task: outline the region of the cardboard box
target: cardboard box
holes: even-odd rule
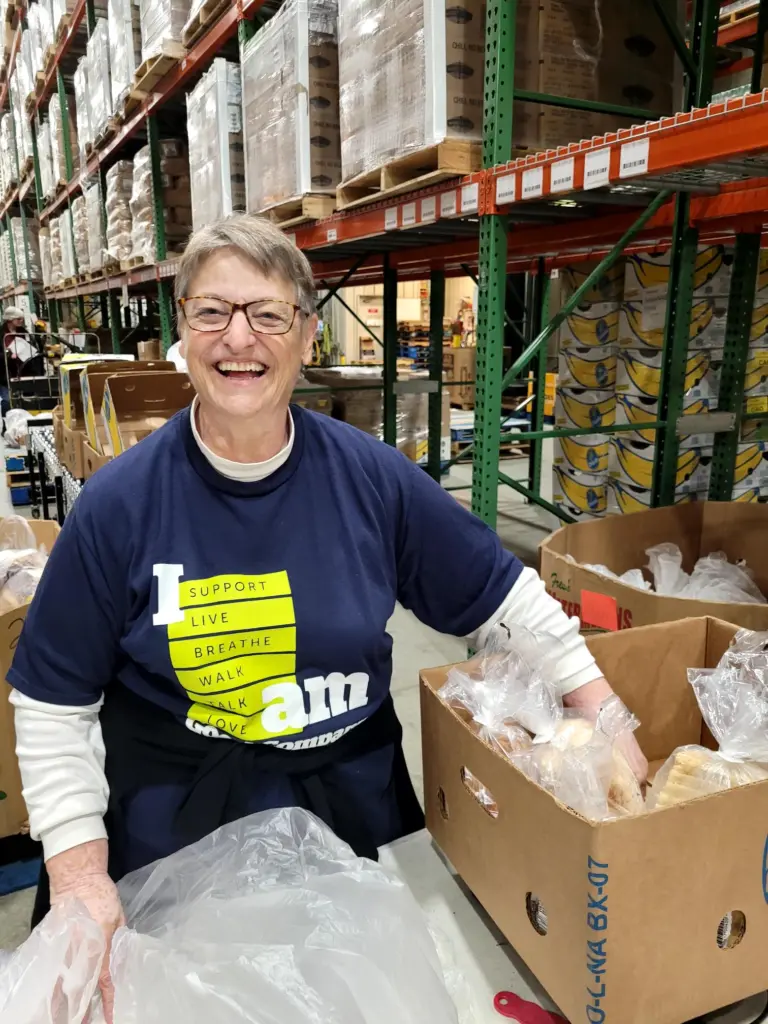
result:
[[[656,445],[646,441],[629,439],[622,435],[617,435],[610,440],[609,469],[610,477],[623,482],[631,486],[651,490],[653,486],[653,479]],[[713,449],[710,447],[682,449],[678,452],[677,459],[676,492],[680,495],[688,493],[706,493],[709,487]]]
[[[101,418],[101,409],[105,385],[109,377],[122,373],[151,372],[176,372],[175,364],[169,361],[149,360],[122,364],[92,363],[80,372],[80,393],[83,418],[89,443],[96,452],[111,455],[111,446]]]
[[[0,615],[0,699],[0,794],[0,839],[26,831],[28,815],[22,795],[22,785],[15,751],[16,743],[13,710],[8,701],[10,687],[5,680],[13,659],[29,604]],[[60,531],[58,523],[46,520],[30,520],[29,525],[35,536],[37,543],[45,546],[49,552]]]
[[[768,782],[761,782],[631,818],[591,824],[523,776],[508,760],[485,745],[436,694],[449,670],[442,668],[421,673],[421,693],[425,803],[428,830],[464,881],[567,1018],[579,1024],[677,1024],[762,991],[768,986],[768,897],[766,864],[768,807]],[[651,763],[660,763],[678,746],[709,740],[685,671],[690,667],[715,667],[737,628],[713,618],[696,618],[590,639],[590,647],[604,673],[641,722],[637,737]],[[467,772],[489,789],[499,814],[493,818],[467,789]],[[727,914],[733,913],[729,948],[720,948],[718,937]],[[585,533],[601,531],[608,521],[574,528]],[[546,925],[536,913],[537,905],[546,913]]]
[[[540,572],[549,593],[562,603],[569,615],[580,615],[583,590],[607,595],[616,602],[619,626],[623,629],[709,613],[757,631],[768,629],[768,605],[703,602],[655,595],[603,577],[584,568],[584,564],[603,564],[619,575],[632,568],[641,568],[647,565],[646,549],[663,542],[677,543],[683,554],[683,568],[689,573],[700,556],[722,550],[732,562],[745,560],[753,572],[757,585],[768,596],[768,505],[758,504],[700,501],[687,504],[649,510],[622,517],[610,516],[599,522],[563,526],[540,544]],[[584,627],[597,625],[583,622]]]
[[[597,302],[584,302],[566,318],[560,328],[558,338],[560,350],[572,347],[581,348],[603,348],[607,346],[615,346],[619,340],[620,308],[618,301],[601,301]]]
[[[608,345],[595,347],[566,347],[560,350],[558,362],[558,383],[560,387],[590,388],[610,390],[616,385],[617,373],[617,346]]]
[[[56,406],[52,411],[53,430],[54,438],[54,448],[61,462],[63,450],[63,435],[62,431],[63,421],[63,411],[61,406]]]
[[[66,468],[75,479],[84,479],[83,443],[86,439],[86,434],[82,429],[70,427],[63,423],[62,428],[62,454],[59,459]]]
[[[617,391],[616,396],[616,424],[638,424],[654,422],[659,419],[659,398],[640,396]],[[716,407],[716,402],[700,398],[690,398],[685,396],[682,415],[693,415],[705,412]],[[705,447],[713,444],[713,434],[693,434],[680,436],[679,441],[680,448]],[[633,439],[641,439],[655,444],[656,431],[651,429],[630,432]]]
[[[669,250],[658,254],[641,253],[627,256],[625,266],[624,299],[641,298],[650,290],[658,294],[665,294],[669,284],[671,254]],[[729,292],[733,260],[733,248],[721,245],[699,246],[694,277],[694,297],[727,297]]]
[[[60,396],[64,423],[70,427],[79,425],[82,420],[82,407],[80,393],[80,384],[79,373],[86,364],[98,362],[110,362],[133,361],[133,355],[120,356],[96,354],[72,353],[65,356],[60,365]]]
[[[99,469],[111,461],[113,457],[111,453],[106,454],[98,452],[89,444],[87,440],[84,440],[82,445],[83,459],[83,476],[87,481]]]
[[[465,382],[476,380],[476,348],[451,348],[443,348],[443,362],[444,378],[446,382],[461,382],[461,386],[446,389],[449,396],[449,403],[458,404],[469,407],[474,407],[475,397],[475,385]]]
[[[617,392],[649,398],[658,399],[660,391],[662,363],[662,351],[655,349],[622,349],[619,353],[616,387]],[[722,349],[703,349],[689,352],[686,367],[685,391],[688,398],[717,398],[719,391],[719,378],[723,355]]]
[[[155,373],[145,372],[137,374],[122,374],[110,377],[106,382],[102,402],[102,417],[110,442],[113,454],[117,456],[163,425],[176,413],[190,404],[195,394],[194,388],[188,376],[183,373]]]
[[[644,298],[628,300],[622,303],[618,330],[618,340],[621,347],[634,349],[639,348],[652,348],[660,351],[663,345],[667,310],[667,295],[653,295],[649,293]],[[719,297],[707,297],[694,299],[691,316],[689,349],[720,349],[724,346],[727,314],[727,299]]]
[[[616,420],[616,409],[617,401],[615,392],[611,390],[593,390],[585,388],[559,388],[555,408],[555,426],[560,427],[591,428],[595,430],[613,426]]]
[[[631,483],[625,475],[621,478],[609,477],[607,481],[607,495],[606,514],[611,515],[631,515],[644,512],[653,507],[653,491],[651,487],[644,487]],[[701,490],[691,490],[683,486],[675,489],[674,501],[676,505],[706,500],[708,495],[709,479],[709,468],[706,467],[699,478]]]
[[[162,358],[160,339],[153,339],[153,340],[138,342],[137,345],[138,360],[143,361],[156,361]]]

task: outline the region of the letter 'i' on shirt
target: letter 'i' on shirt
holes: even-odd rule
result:
[[[84,489],[53,550],[16,653],[9,680],[20,693],[57,705],[93,704],[115,680],[173,714],[187,727],[203,734],[290,746],[339,733],[369,716],[386,698],[392,674],[391,641],[385,627],[398,599],[433,629],[460,637],[476,632],[502,605],[523,568],[491,532],[407,458],[344,423],[293,408],[294,443],[287,461],[265,479],[249,482],[224,478],[208,463],[193,437],[188,409],[94,476]]]

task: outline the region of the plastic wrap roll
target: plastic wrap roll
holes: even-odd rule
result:
[[[278,12],[241,50],[246,168],[247,209],[256,212],[285,200],[311,192],[333,192],[340,179],[341,144],[339,135],[337,3],[333,0],[289,0]],[[263,138],[270,138],[270,146],[263,146]]]
[[[187,98],[187,123],[189,144],[192,220],[192,225],[195,231],[219,218],[245,209],[245,191],[240,66],[218,57]]]

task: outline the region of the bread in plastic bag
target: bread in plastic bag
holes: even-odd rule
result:
[[[5,415],[5,425],[4,438],[7,445],[13,447],[20,447],[26,443],[28,432],[28,422],[31,417],[31,413],[23,409],[14,408],[9,410]]]
[[[768,603],[754,581],[747,567],[729,562],[724,552],[714,552],[699,558],[690,575],[682,569],[682,552],[676,544],[662,543],[646,550],[649,561],[648,568],[654,579],[654,587],[656,594],[698,600],[706,600],[730,603]]]
[[[652,584],[644,578],[642,569],[631,569],[619,575],[614,572],[607,567],[601,564],[584,564],[583,568],[594,572],[607,578],[615,580],[638,589],[648,591],[652,590]]]
[[[688,669],[688,678],[693,688],[703,718],[718,744],[718,752],[696,745],[677,748],[658,772],[648,799],[648,807],[661,808],[713,793],[768,779],[768,633],[740,630],[715,669]]]
[[[129,926],[115,933],[110,967],[115,988],[115,1024],[247,1024],[437,1024],[456,1024],[457,1014],[443,980],[440,960],[420,909],[403,880],[371,861],[359,858],[324,825],[304,810],[292,808],[260,813],[223,827],[197,844],[124,878],[118,886]],[[16,954],[17,968],[9,984],[0,976],[0,1019],[18,1024],[81,1024],[82,1016],[17,1017],[20,977],[36,983],[43,1006],[65,974],[60,958],[60,976],[38,961],[39,929]],[[80,927],[79,919],[71,919],[71,928]],[[98,961],[90,978],[98,978]]]

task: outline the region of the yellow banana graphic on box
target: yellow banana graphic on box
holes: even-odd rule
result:
[[[620,260],[602,276],[592,289],[597,301],[608,301],[615,296],[620,295],[623,287],[625,271],[624,262]],[[566,289],[571,294],[585,282],[594,269],[595,263],[565,267],[562,271]]]
[[[616,398],[614,394],[609,395],[605,400],[589,404],[581,402],[572,394],[561,391],[560,396],[563,410],[570,422],[579,428],[599,428],[613,425],[615,421]]]
[[[753,311],[751,334],[751,341],[757,341],[768,334],[768,302],[755,307]],[[764,287],[768,288],[768,279]],[[768,267],[765,272],[768,277]]]
[[[645,399],[641,397],[622,394],[617,394],[617,405],[622,409],[627,423],[642,423],[656,420],[658,412],[656,399]],[[656,430],[648,429],[638,432],[644,440],[655,443]]]
[[[763,349],[748,359],[745,372],[744,389],[745,394],[751,393],[768,379],[768,355]]]
[[[658,264],[648,257],[640,254],[630,257],[637,279],[642,288],[659,288],[668,284],[670,277],[670,263]],[[694,289],[698,290],[715,277],[723,265],[725,254],[723,246],[715,245],[707,248],[697,253],[694,275]]]
[[[655,448],[647,448],[642,452],[637,452],[631,442],[627,442],[619,438],[615,438],[614,445],[619,465],[624,473],[634,485],[649,489],[653,486],[653,475]],[[701,455],[696,449],[681,451],[678,456],[676,479],[676,486],[680,486],[691,477],[701,462]]]
[[[748,490],[731,499],[734,501],[744,503],[753,503],[758,502],[761,492],[759,486]]]
[[[607,502],[606,485],[602,484],[595,486],[586,485],[579,482],[562,471],[558,467],[554,467],[556,481],[566,498],[574,508],[597,515],[606,512]]]
[[[608,469],[608,458],[609,444],[607,440],[596,445],[581,442],[579,438],[560,438],[561,450],[566,460],[578,471],[587,474],[605,474]]]
[[[734,478],[734,483],[737,484],[747,480],[749,477],[763,461],[764,457],[764,452],[761,445],[751,445],[742,451],[737,452],[735,463]]]
[[[622,514],[630,514],[636,512],[646,511],[650,506],[651,500],[651,493],[649,489],[635,487],[613,479],[609,484],[613,490],[616,503]],[[675,497],[675,504],[689,503],[694,500],[694,496],[689,494]]]
[[[659,350],[663,348],[664,334],[664,327],[644,329],[642,308],[638,303],[628,302],[623,306],[629,329],[637,342],[637,347],[647,347]],[[703,299],[694,303],[691,316],[690,337],[692,339],[703,333],[710,326],[715,314],[714,304],[709,300]]]
[[[570,315],[566,321],[567,327],[579,345],[586,347],[600,347],[617,343],[618,339],[619,315],[619,309],[617,307],[604,315],[595,317],[576,312]]]
[[[611,388],[616,384],[617,356],[614,351],[610,356],[597,359],[589,357],[588,350],[572,349],[562,349],[561,354],[564,358],[571,376],[579,387],[594,389]]]

